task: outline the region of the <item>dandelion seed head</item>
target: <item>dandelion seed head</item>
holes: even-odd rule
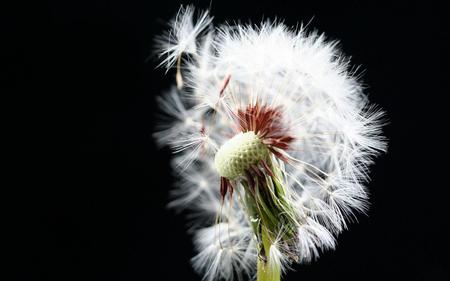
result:
[[[202,272],[205,280],[240,280],[254,274],[257,267],[262,267],[267,274],[279,275],[295,263],[308,263],[319,257],[322,252],[336,247],[336,237],[357,219],[357,213],[367,213],[369,196],[365,185],[369,179],[369,169],[375,157],[387,149],[387,141],[382,135],[384,112],[369,102],[358,76],[347,57],[343,55],[337,42],[328,40],[325,35],[304,28],[292,29],[280,22],[265,21],[258,25],[224,25],[214,28],[207,12],[201,13],[195,21],[193,6],[180,9],[160,47],[162,64],[169,68],[177,63],[177,85],[158,99],[162,113],[155,137],[160,145],[169,145],[176,154],[172,162],[178,181],[171,194],[173,199],[168,206],[187,211],[198,254],[192,260],[195,269]],[[188,55],[190,60],[181,60],[182,55]]]

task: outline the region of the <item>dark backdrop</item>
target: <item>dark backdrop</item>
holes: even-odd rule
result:
[[[191,239],[185,232],[185,218],[165,208],[172,179],[169,165],[170,151],[156,149],[151,136],[156,108],[154,97],[173,82],[173,72],[164,77],[164,70],[154,68],[158,62],[151,58],[154,37],[165,29],[164,23],[176,13],[180,3],[173,1],[93,1],[54,1],[30,4],[17,2],[13,13],[2,9],[3,44],[8,49],[1,54],[8,71],[2,78],[3,94],[15,102],[4,102],[3,107],[15,111],[3,120],[11,126],[17,150],[6,148],[15,155],[9,166],[19,170],[10,185],[14,198],[14,206],[6,213],[11,222],[13,254],[7,258],[13,262],[16,280],[201,280],[191,268],[189,260],[194,254]],[[372,204],[368,217],[359,216],[359,221],[339,237],[337,250],[325,253],[312,265],[295,266],[296,272],[290,272],[284,280],[448,280],[448,205],[446,173],[438,172],[434,155],[442,160],[446,151],[445,124],[437,126],[448,113],[439,109],[448,94],[447,69],[444,63],[449,35],[443,13],[444,8],[428,2],[390,3],[351,1],[346,3],[309,1],[242,1],[212,1],[211,11],[216,23],[237,20],[258,22],[263,18],[283,17],[288,25],[311,21],[310,26],[324,32],[332,39],[339,39],[345,53],[351,55],[355,65],[362,65],[370,99],[387,111],[390,124],[384,128],[390,144],[388,153],[377,160],[369,186]],[[197,8],[207,8],[210,1],[199,1]]]

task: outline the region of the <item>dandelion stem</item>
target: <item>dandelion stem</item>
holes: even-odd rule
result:
[[[277,263],[273,263],[269,262],[271,257],[270,256],[271,238],[270,240],[269,233],[263,227],[262,232],[262,239],[264,250],[266,256],[266,260],[261,259],[263,258],[258,258],[257,271],[257,281],[280,281],[281,273],[280,265]]]

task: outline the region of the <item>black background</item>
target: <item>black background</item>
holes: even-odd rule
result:
[[[142,1],[55,1],[30,4],[18,2],[14,10],[2,9],[3,61],[8,71],[2,77],[3,107],[13,111],[3,119],[17,148],[4,147],[15,156],[8,164],[14,179],[7,186],[12,192],[12,207],[5,213],[11,223],[12,239],[7,241],[14,249],[8,260],[14,262],[15,280],[201,280],[193,271],[188,260],[194,255],[191,239],[186,233],[185,218],[165,208],[172,180],[169,164],[170,153],[167,149],[157,150],[151,136],[156,109],[155,96],[172,84],[174,75],[155,68],[157,61],[151,57],[154,37],[166,28],[164,24],[177,12],[179,1]],[[339,39],[344,52],[352,57],[354,65],[362,65],[369,98],[387,111],[390,123],[384,130],[389,140],[389,152],[376,161],[369,186],[372,205],[368,217],[359,215],[359,221],[339,237],[337,250],[323,254],[319,260],[309,265],[297,266],[283,280],[449,280],[448,221],[447,173],[438,171],[447,149],[445,134],[449,127],[444,123],[447,112],[438,107],[449,105],[445,100],[449,90],[445,62],[449,37],[444,8],[430,2],[388,3],[353,1],[343,3],[308,1],[212,1],[211,11],[216,23],[240,20],[258,22],[263,18],[283,18],[288,25],[311,21],[310,26],[324,32],[332,39]],[[199,1],[197,8],[209,8],[209,1]]]

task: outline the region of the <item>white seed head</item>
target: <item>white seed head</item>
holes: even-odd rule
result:
[[[264,246],[270,264],[283,268],[293,259],[305,264],[315,259],[324,251],[335,247],[337,237],[359,213],[367,210],[368,196],[365,185],[369,178],[369,167],[376,156],[387,149],[387,141],[383,136],[384,112],[370,104],[358,75],[337,44],[316,31],[308,31],[302,26],[296,30],[281,23],[266,21],[257,26],[239,24],[214,26],[207,12],[200,13],[195,21],[193,7],[182,8],[172,23],[172,28],[160,41],[161,64],[169,69],[177,63],[177,75],[181,75],[184,81],[158,100],[163,114],[155,136],[159,144],[169,145],[177,155],[173,160],[178,179],[171,206],[190,211],[191,224],[190,230],[196,233],[195,243],[199,253],[193,260],[194,267],[205,274],[204,280],[237,280],[253,275],[261,247],[255,235],[257,220],[249,219],[249,212],[265,211],[277,220],[263,222],[273,235],[282,232],[281,241],[267,241],[272,245]],[[260,180],[254,183],[262,191],[273,191],[267,196],[247,193],[245,187],[251,188],[250,180]],[[254,168],[262,160],[272,165]],[[269,168],[277,178],[268,181]],[[255,197],[244,196],[258,196],[254,201],[255,208],[246,208]],[[223,196],[230,189],[239,196]],[[275,204],[261,204],[275,196]],[[282,239],[289,235],[289,241]],[[280,231],[271,231],[278,227]]]
[[[258,163],[259,161],[267,159],[269,152],[267,147],[253,131],[243,133],[239,133],[222,145],[215,156],[215,165],[218,172],[221,176],[229,179],[233,179],[244,174],[244,173],[250,166]]]

